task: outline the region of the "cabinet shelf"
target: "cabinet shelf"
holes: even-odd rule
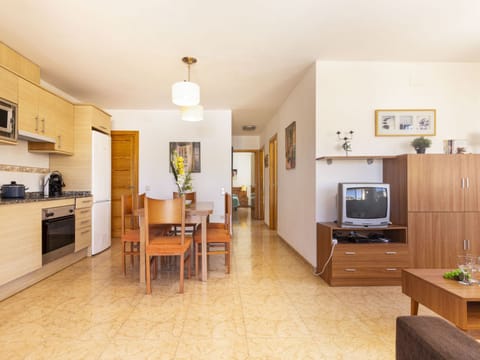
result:
[[[325,156],[317,157],[316,160],[326,160],[326,161],[328,165],[332,164],[333,160],[366,160],[368,164],[372,164],[375,160],[380,160],[394,158],[397,156],[395,155],[386,156],[380,155],[371,155],[373,156],[365,155],[361,155],[357,156]]]

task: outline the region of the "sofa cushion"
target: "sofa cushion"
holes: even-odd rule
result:
[[[480,345],[475,339],[446,321],[440,318],[431,316],[402,316],[397,318],[396,325],[396,360],[419,359],[424,360],[457,359],[461,360],[480,359]]]

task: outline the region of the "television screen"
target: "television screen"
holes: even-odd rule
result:
[[[367,219],[372,219],[383,218],[387,216],[388,203],[387,196],[388,196],[386,187],[351,187],[346,190],[345,202],[346,200],[346,215],[348,218]]]

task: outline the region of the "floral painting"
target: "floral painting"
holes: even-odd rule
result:
[[[170,147],[169,151],[171,161],[175,153],[179,156],[183,158],[185,170],[192,173],[201,173],[201,163],[200,142],[170,142]],[[171,167],[169,171],[172,171]]]

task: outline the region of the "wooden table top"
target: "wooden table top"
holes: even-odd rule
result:
[[[480,301],[480,287],[477,283],[469,286],[458,283],[458,281],[443,278],[443,274],[448,271],[451,271],[452,269],[411,269],[403,269],[402,271],[440,288],[443,290],[469,301]]]

